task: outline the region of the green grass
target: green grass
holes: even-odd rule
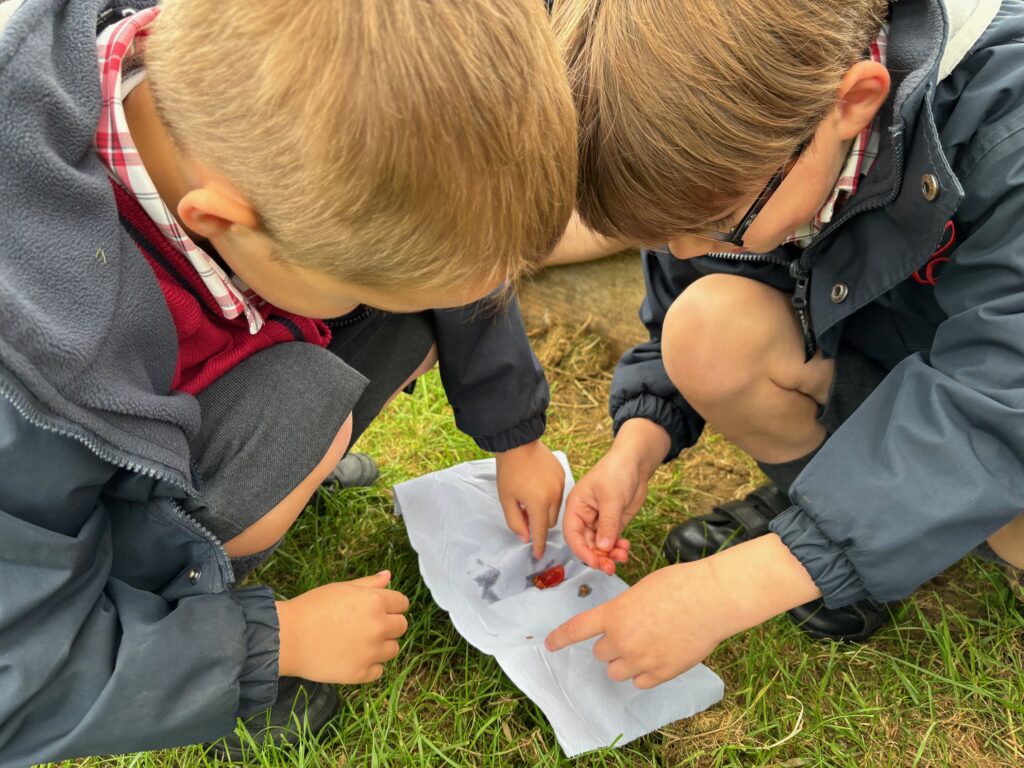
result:
[[[1024,618],[996,567],[967,561],[935,580],[897,610],[896,621],[866,646],[850,647],[808,641],[783,617],[729,641],[714,652],[707,663],[726,680],[726,698],[713,709],[617,749],[599,751],[571,761],[563,756],[541,712],[509,682],[495,662],[464,643],[423,585],[401,521],[393,515],[391,484],[484,454],[455,429],[436,372],[422,380],[414,397],[400,397],[359,444],[382,464],[382,480],[375,488],[320,495],[297,523],[282,549],[256,577],[287,597],[327,581],[392,569],[395,586],[411,598],[410,627],[400,655],[377,684],[343,688],[343,709],[321,744],[310,739],[291,749],[268,749],[251,760],[251,766],[706,766],[1024,766]],[[711,435],[683,459],[658,471],[647,504],[631,530],[636,556],[623,575],[630,582],[660,564],[659,545],[668,527],[688,515],[701,513],[714,498],[733,495],[758,483],[756,467],[723,440]],[[608,381],[606,354],[598,371],[573,358],[579,339],[545,361],[553,371],[555,403],[547,442],[567,452],[579,477],[608,445],[607,420],[602,410]],[[76,761],[80,766],[213,766],[195,747],[129,756]]]

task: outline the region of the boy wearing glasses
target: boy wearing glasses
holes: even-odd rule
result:
[[[651,473],[697,440],[706,422],[752,455],[775,484],[673,529],[664,548],[675,564],[651,574],[617,599],[571,620],[548,637],[549,650],[599,635],[594,651],[613,678],[649,687],[675,676],[704,658],[721,640],[788,610],[814,636],[864,639],[882,623],[884,603],[898,599],[974,550],[1020,568],[1024,562],[1024,125],[1024,2],[1014,0],[846,0],[762,0],[620,3],[562,0],[554,18],[579,113],[581,174],[577,202],[582,220],[602,235],[668,246],[643,253],[648,293],[640,314],[652,337],[623,356],[611,387],[614,445],[569,496],[564,526],[567,540],[581,560],[610,572],[629,555],[622,530],[642,505]]]

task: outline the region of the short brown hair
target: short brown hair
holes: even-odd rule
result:
[[[571,214],[576,175],[575,122],[564,69],[540,0],[303,0],[299,3],[262,0],[166,0],[147,44],[145,60],[158,109],[174,140],[186,154],[209,165],[237,184],[259,216],[279,258],[378,289],[412,284],[435,288],[514,277],[541,262],[555,244]]]
[[[578,112],[580,173],[577,204],[584,222],[605,235],[650,242],[677,235],[715,219],[734,202],[754,194],[786,162],[800,142],[808,139],[833,106],[841,79],[851,65],[864,56],[887,12],[888,0],[637,0],[630,2],[591,0],[556,0],[554,23]]]

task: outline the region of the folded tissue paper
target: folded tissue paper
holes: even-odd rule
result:
[[[559,526],[549,532],[544,557],[534,561],[530,544],[524,544],[506,526],[496,491],[495,464],[493,459],[466,463],[395,486],[396,511],[403,517],[426,584],[439,606],[448,612],[456,629],[472,646],[494,657],[513,683],[537,705],[547,717],[566,756],[572,757],[597,748],[622,745],[676,720],[696,714],[718,702],[725,692],[721,679],[702,664],[651,690],[638,690],[631,681],[615,682],[607,678],[606,667],[591,654],[595,638],[555,653],[548,652],[543,645],[546,634],[572,616],[607,601],[629,588],[621,579],[587,567],[572,555]],[[564,569],[564,581],[548,588],[537,589],[537,576],[558,565]],[[566,495],[574,483],[565,455],[556,453],[566,472]],[[547,581],[558,581],[558,570],[543,577]]]

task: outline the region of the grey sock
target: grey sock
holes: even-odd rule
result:
[[[968,554],[979,558],[983,560],[1005,566],[1009,565],[1006,561],[995,552],[990,546],[987,541],[984,541]]]
[[[797,477],[820,450],[820,446],[804,456],[787,462],[776,464],[769,464],[758,461],[758,466],[782,492],[788,494],[790,487]]]

